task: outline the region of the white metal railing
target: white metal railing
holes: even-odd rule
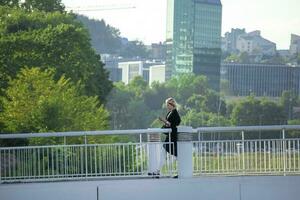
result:
[[[0,147],[0,182],[22,182],[31,181],[71,179],[125,177],[143,177],[147,176],[149,165],[149,144],[154,144],[147,141],[142,134],[164,133],[168,133],[170,129],[141,129],[137,130],[99,131],[82,132],[40,133],[18,134],[4,134],[0,135],[0,140],[39,137],[37,138],[57,137],[64,138],[64,143],[59,145],[32,146],[14,147]],[[300,131],[300,126],[249,126],[245,127],[211,127],[192,129],[178,129],[179,133],[191,134],[195,140],[191,141],[185,140],[184,155],[183,155],[179,144],[178,151],[183,159],[188,151],[192,157],[191,169],[194,176],[213,175],[275,175],[300,174],[300,143],[299,138],[286,138],[288,131]],[[132,135],[139,134],[140,141],[133,143],[95,144],[88,144],[87,136],[120,135]],[[162,176],[170,176],[177,172],[177,164],[172,162],[175,159],[167,153],[166,163],[162,172]],[[258,131],[260,132],[269,131],[275,131],[279,133],[276,137],[269,139],[244,139]],[[83,137],[84,140],[83,144],[66,144],[66,137]],[[210,136],[217,135],[223,137],[227,133],[239,136],[229,139],[219,139],[219,137],[210,137],[210,139],[204,136],[205,134]],[[157,142],[161,147],[168,143]],[[187,165],[181,169],[190,169]],[[190,143],[193,148],[188,148]]]
[[[300,139],[271,139],[267,140],[245,140],[223,141],[202,141],[194,142],[194,175],[210,175],[214,174],[231,175],[255,175],[264,174],[273,175],[300,174],[300,151],[299,147]]]
[[[142,134],[161,133],[168,133],[170,129],[142,129],[140,130],[97,131],[85,132],[38,133],[20,134],[10,134],[0,135],[0,139],[40,138],[57,137],[63,137],[64,144],[60,145],[31,146],[11,147],[0,147],[0,182],[13,182],[44,181],[74,179],[124,177],[143,177],[147,176],[149,161],[149,143],[146,141],[142,141]],[[140,133],[140,141],[136,143],[131,142],[127,143],[99,144],[88,144],[87,136],[120,135],[127,135]],[[172,161],[172,156],[166,155],[166,160],[161,176],[171,176],[176,171],[176,167]],[[78,144],[66,145],[67,137],[75,137],[74,136],[83,137],[83,144]],[[161,148],[165,144],[173,145],[173,142],[157,142]]]
[[[1,177],[1,181],[24,181],[45,180],[79,178],[102,177],[140,176],[146,176],[148,163],[147,143],[121,143],[117,144],[98,144],[76,145],[35,146],[33,147],[14,147],[0,148]],[[169,171],[165,171],[164,175],[168,175]],[[169,170],[169,166],[165,168]]]
[[[289,132],[296,131],[300,135],[300,125],[283,125],[285,126],[277,125],[273,126],[254,126],[232,127],[216,127],[198,128],[198,141],[193,141],[193,163],[194,175],[277,175],[300,174],[300,141],[299,137],[293,138],[288,138],[286,137]],[[246,136],[252,138],[254,134],[258,135],[262,135],[266,132],[269,132],[270,139],[262,139],[258,138],[252,139],[245,139]],[[222,136],[229,133],[235,135],[234,139],[218,139],[218,136]],[[204,137],[205,134],[213,135],[216,136],[212,138]]]

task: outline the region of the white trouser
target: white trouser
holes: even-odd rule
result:
[[[160,172],[164,165],[166,161],[167,153],[163,147],[161,143],[148,143],[148,151],[149,161],[148,172],[152,173],[156,173]],[[168,153],[169,163],[170,167],[171,165],[176,159],[176,157],[169,154]]]
[[[148,171],[151,173],[157,173],[160,169],[162,164],[163,166],[165,158],[165,157],[163,153],[161,152],[162,150],[162,145],[159,143],[149,143],[148,146],[149,165]]]

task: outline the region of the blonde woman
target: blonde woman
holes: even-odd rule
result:
[[[173,98],[169,98],[165,100],[166,106],[168,111],[166,116],[165,119],[161,118],[160,119],[164,124],[162,128],[171,128],[172,131],[170,135],[171,139],[171,141],[168,134],[165,140],[165,142],[168,144],[164,144],[164,149],[169,153],[177,157],[177,126],[180,124],[181,120],[181,119],[178,112],[176,108],[176,102]],[[167,142],[171,142],[170,141],[175,145],[171,145]]]
[[[166,102],[166,106],[168,111],[166,117],[164,118],[159,117],[159,118],[164,124],[162,128],[171,128],[171,134],[166,134],[167,136],[165,140],[165,144],[161,147],[156,144],[153,145],[149,144],[149,151],[150,155],[149,166],[149,171],[148,175],[152,176],[155,178],[159,178],[160,174],[160,170],[161,170],[165,162],[166,158],[166,152],[167,152],[172,155],[177,156],[177,127],[180,123],[181,121],[180,117],[176,108],[176,103],[174,99],[173,98],[169,98],[164,102]],[[171,142],[175,145],[170,145],[169,142]],[[177,179],[177,176],[173,177]],[[171,136],[171,141],[170,139]]]

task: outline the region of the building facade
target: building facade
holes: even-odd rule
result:
[[[121,70],[122,68],[122,83],[123,81],[126,85],[127,84],[131,81],[137,76],[139,76],[143,77],[143,62],[141,61],[134,61],[130,62],[122,62],[118,63],[118,66]]]
[[[291,38],[290,49],[290,54],[292,55],[296,55],[300,53],[300,37],[299,35],[291,34]]]
[[[299,96],[300,78],[300,66],[275,65],[255,64],[243,64],[227,63],[221,65],[221,74],[222,80],[228,81],[228,90],[231,96],[248,96],[253,93],[256,96],[279,97],[281,96],[283,91],[290,91]]]
[[[237,40],[236,47],[239,52],[246,52],[251,55],[261,55],[274,56],[276,53],[276,44],[262,37],[260,31],[255,31],[245,34],[239,36]]]
[[[165,81],[165,65],[153,65],[155,66],[150,66],[149,69],[149,83],[150,87],[151,85],[154,81],[161,83],[164,83]]]
[[[148,84],[150,83],[151,84],[150,80],[151,66],[164,66],[164,63],[162,62],[156,62],[144,60],[141,60],[137,61],[132,61],[120,62],[118,63],[118,67],[121,71],[121,78],[120,80],[126,84],[128,84],[137,76],[141,76]],[[165,74],[165,70],[164,72],[160,71],[161,73]],[[159,78],[161,75],[158,76],[159,80],[162,80]]]
[[[208,78],[210,87],[218,91],[220,82],[220,71],[221,49],[221,30],[222,8],[220,0],[168,0],[167,11],[167,22],[166,43],[167,47],[166,60],[166,79],[168,79],[172,76],[182,73],[190,73],[192,72],[199,75],[204,75]]]
[[[166,44],[159,42],[161,43],[153,43],[151,44],[150,53],[150,59],[152,59],[164,61],[166,57]]]
[[[236,53],[238,52],[237,47],[237,40],[240,35],[246,34],[246,33],[245,29],[233,29],[232,27],[231,32],[227,32],[226,31],[225,36],[222,41],[223,41],[222,50],[231,53]]]

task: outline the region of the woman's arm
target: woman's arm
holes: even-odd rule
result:
[[[181,120],[181,119],[176,109],[172,111],[172,112],[167,119],[167,122],[169,122],[169,126],[174,128],[180,124]]]

